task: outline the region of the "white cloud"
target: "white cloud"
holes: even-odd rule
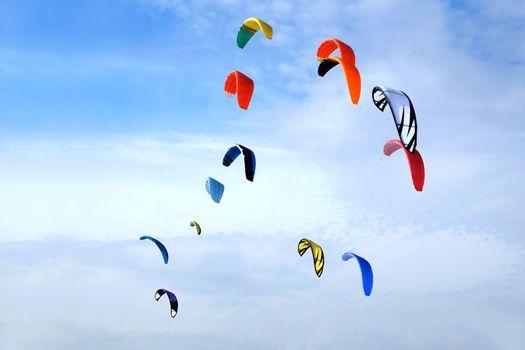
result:
[[[249,144],[256,152],[258,163],[255,184],[244,180],[243,163],[241,159],[228,168],[222,166],[222,157],[232,142],[210,138],[205,140],[196,136],[193,144],[191,135],[185,135],[180,144],[152,140],[144,138],[108,141],[74,141],[58,144],[52,141],[16,145],[3,155],[3,161],[9,171],[2,174],[1,184],[3,195],[0,201],[4,239],[26,239],[43,238],[54,235],[67,235],[92,239],[133,237],[146,232],[155,232],[167,235],[178,235],[189,231],[189,221],[196,218],[206,231],[225,232],[244,230],[266,233],[306,226],[315,221],[326,221],[331,215],[331,205],[321,204],[323,199],[331,197],[331,189],[322,172],[315,164],[302,162],[302,158],[290,150],[282,150]],[[220,205],[213,204],[203,186],[208,175],[226,184],[226,191]]]
[[[480,349],[519,349],[525,340],[520,330],[523,326],[523,266],[519,264],[524,252],[504,243],[445,232],[419,237],[417,232],[407,232],[323,241],[326,259],[325,272],[321,278],[315,277],[309,256],[299,257],[296,251],[297,238],[290,234],[271,237],[213,234],[180,237],[164,240],[171,254],[170,264],[164,265],[156,247],[138,240],[106,242],[60,240],[3,244],[0,262],[1,300],[11,300],[1,308],[0,344],[5,348],[28,349],[38,344],[41,349],[102,347],[146,349],[156,344],[185,347],[198,345],[207,348],[230,346],[234,348],[286,348],[297,349],[342,346],[350,341],[356,347],[378,349],[387,342],[394,348],[460,348],[476,343]],[[371,261],[375,274],[374,290],[370,298],[363,296],[357,263],[340,261],[340,254],[347,248],[357,252]],[[155,301],[153,297],[156,288],[167,288],[175,292],[179,300],[179,314],[172,320],[166,300]]]

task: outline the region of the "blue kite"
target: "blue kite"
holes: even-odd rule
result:
[[[212,199],[215,203],[220,203],[222,197],[224,192],[224,185],[218,181],[210,177],[209,177],[206,182],[205,186],[207,191],[210,195]]]
[[[358,261],[361,271],[363,287],[364,292],[366,296],[370,296],[373,286],[373,275],[372,268],[369,262],[365,259],[355,254],[350,252],[345,252],[342,256],[343,261],[347,261],[352,258],[354,258]]]
[[[242,152],[244,156],[245,174],[246,179],[253,182],[254,178],[255,171],[256,165],[256,160],[254,152],[248,148],[239,144],[237,144],[228,149],[223,159],[223,166],[229,167],[230,165],[240,154]]]
[[[144,236],[140,237],[140,240],[144,240],[147,239],[153,241],[157,246],[160,251],[161,251],[165,264],[169,263],[168,262],[169,257],[168,252],[166,248],[161,242],[154,238],[149,236]]]

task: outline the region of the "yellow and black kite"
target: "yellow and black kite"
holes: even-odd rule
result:
[[[195,221],[194,220],[190,222],[190,226],[193,227],[195,227],[198,235],[202,234],[201,233],[201,228],[199,224]]]
[[[312,241],[304,238],[299,241],[298,247],[298,252],[300,256],[304,256],[303,255],[309,247],[312,252],[313,260],[316,274],[319,278],[322,275],[324,266],[324,254],[322,249],[319,245]]]

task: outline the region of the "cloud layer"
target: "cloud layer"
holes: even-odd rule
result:
[[[3,244],[0,265],[3,286],[0,299],[10,303],[3,305],[0,331],[1,347],[13,349],[43,348],[50,349],[109,347],[119,349],[147,349],[153,346],[196,347],[207,349],[228,347],[239,348],[313,349],[325,346],[338,347],[350,344],[359,348],[379,349],[388,344],[397,349],[441,348],[446,347],[458,349],[475,345],[482,349],[519,349],[525,340],[522,335],[525,282],[523,275],[523,251],[484,236],[476,237],[443,232],[430,236],[401,233],[369,237],[319,240],[325,249],[326,265],[322,279],[315,276],[310,258],[306,255],[301,258],[295,250],[300,237],[291,234],[273,237],[256,237],[239,233],[180,237],[163,241],[170,251],[171,261],[164,266],[160,254],[152,244],[137,240],[112,242],[53,240],[45,242]],[[339,256],[350,248],[369,259],[374,266],[375,284],[371,298],[363,295],[358,268],[355,262],[343,262]],[[167,300],[154,301],[153,294],[157,288],[168,288],[177,294],[180,303],[177,317],[171,320]]]
[[[156,347],[212,349],[308,349],[352,347],[367,349],[522,349],[525,345],[524,219],[522,214],[524,130],[521,105],[525,95],[524,7],[519,0],[498,2],[390,1],[270,2],[144,0],[103,5],[107,11],[97,12],[97,2],[81,5],[72,16],[68,4],[53,12],[16,3],[0,3],[0,32],[6,33],[0,52],[0,164],[0,349],[150,349]],[[386,158],[381,153],[383,142],[396,137],[392,117],[375,109],[369,95],[376,84],[404,90],[414,102],[420,127],[419,148],[426,162],[427,178],[424,193],[414,192],[402,153]],[[357,107],[350,103],[343,76],[336,68],[323,78],[316,76],[315,50],[321,41],[334,35],[353,46],[363,81],[362,100]],[[240,69],[257,81],[249,112],[241,111],[221,93],[224,78],[231,69]],[[242,52],[235,47],[235,34],[243,19],[256,14],[273,25],[276,33],[272,42],[256,35]],[[245,181],[241,161],[226,169],[220,162],[225,151],[236,141],[252,148],[258,157],[254,184]],[[376,278],[371,298],[363,297],[357,266],[340,258],[345,251],[353,251],[371,261]],[[298,257],[295,244],[305,236],[323,245],[327,260],[324,275],[317,279],[308,256]],[[227,184],[223,201],[217,207],[207,196],[203,184],[209,175]],[[179,315],[171,320],[166,300],[153,301],[156,288],[172,289],[180,299]],[[154,246],[137,240],[144,233],[161,238],[169,248],[172,261],[166,267]],[[203,226],[203,235],[197,238],[188,221],[195,219]],[[79,18],[52,26],[59,18]],[[118,13],[120,28],[114,25]]]

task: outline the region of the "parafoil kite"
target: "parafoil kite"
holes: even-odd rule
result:
[[[260,28],[267,39],[271,40],[273,35],[273,30],[271,26],[265,22],[258,18],[251,17],[245,20],[239,30],[237,37],[237,44],[239,48],[244,48],[247,43]]]
[[[256,160],[254,152],[248,148],[240,144],[236,144],[228,149],[223,159],[223,165],[227,167],[242,153],[244,157],[245,175],[246,179],[253,182],[254,178],[255,171],[256,165]]]
[[[375,86],[372,91],[373,102],[379,110],[383,111],[388,103],[394,119],[399,137],[403,144],[403,147],[408,151],[412,153],[415,151],[417,144],[417,127],[416,114],[412,103],[410,99],[403,91],[386,88],[379,86]]]
[[[243,109],[247,110],[251,99],[253,94],[254,86],[254,81],[242,73],[238,71],[233,71],[228,74],[225,82],[224,89],[226,94],[230,97],[237,94],[237,99],[239,107]]]
[[[217,203],[220,203],[222,196],[224,192],[224,185],[218,181],[210,177],[209,177],[206,182],[205,186],[207,191],[210,195],[213,201]]]
[[[304,256],[303,255],[309,247],[312,252],[313,259],[315,271],[318,277],[322,276],[324,265],[324,254],[322,248],[314,242],[310,240],[304,238],[299,241],[298,247],[298,252],[300,256]]]
[[[165,294],[167,294],[170,304],[171,313],[171,317],[174,318],[176,315],[178,311],[178,304],[177,297],[171,292],[165,289],[158,289],[155,294],[155,300],[157,301]]]
[[[161,242],[154,238],[150,236],[142,236],[141,235],[140,240],[144,240],[146,239],[150,240],[155,243],[158,248],[160,251],[163,257],[165,264],[167,264],[169,259],[168,252],[164,245]]]
[[[318,69],[318,75],[322,77],[330,70],[337,65],[341,65],[347,82],[347,85],[351,99],[354,104],[358,104],[360,98],[361,88],[361,79],[360,74],[355,64],[355,55],[351,47],[339,40],[334,38],[330,38],[321,43],[317,51],[317,58],[320,62]],[[330,55],[339,48],[340,57]]]
[[[347,252],[342,255],[343,261],[347,261],[352,258],[354,258],[357,260],[360,267],[362,278],[363,290],[366,296],[370,296],[373,286],[373,274],[371,266],[367,260],[353,253]]]
[[[194,220],[190,222],[190,226],[193,227],[195,227],[198,235],[202,234],[201,233],[201,228],[199,224],[195,221]]]
[[[386,156],[390,156],[393,153],[399,149],[403,149],[408,161],[410,168],[413,184],[417,191],[422,191],[424,186],[425,178],[425,172],[424,163],[420,154],[417,149],[412,153],[406,150],[400,140],[390,140],[385,143],[383,152]]]

